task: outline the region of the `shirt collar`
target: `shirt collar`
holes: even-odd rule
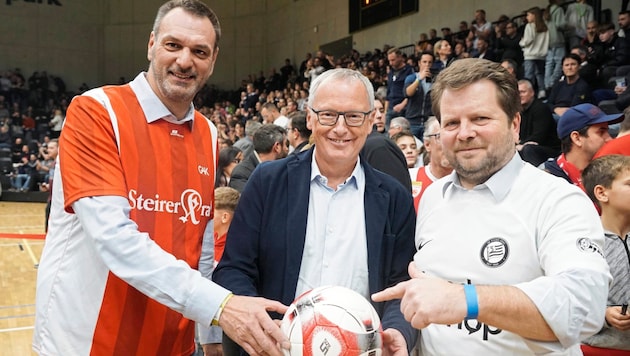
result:
[[[194,117],[194,107],[191,102],[189,110],[183,119],[178,120],[161,101],[150,86],[146,78],[146,72],[141,72],[134,80],[130,82],[130,86],[134,92],[144,113],[147,123],[151,123],[160,119],[176,124],[182,124],[188,121],[192,126]]]
[[[356,189],[360,186],[365,184],[365,174],[362,167],[360,163],[360,157],[358,157],[354,168],[350,176],[351,177],[346,178],[345,182],[338,187],[338,189],[343,187],[349,184]],[[311,182],[315,181],[324,186],[327,186],[328,178],[322,175],[315,158],[317,147],[315,147],[312,157],[311,166],[311,175],[310,180]]]
[[[606,237],[614,239],[620,238],[620,236],[615,233],[612,232],[604,228],[604,233]],[[626,234],[625,238],[628,239],[630,238],[630,232]]]
[[[485,182],[474,187],[473,190],[477,190],[488,189],[494,197],[496,201],[500,201],[504,199],[509,192],[519,173],[525,163],[520,157],[518,153],[515,153],[512,159],[508,163],[495,173]],[[456,189],[454,188],[465,190],[465,189],[461,184],[455,169],[449,176],[442,188],[442,194],[444,197],[448,189]]]

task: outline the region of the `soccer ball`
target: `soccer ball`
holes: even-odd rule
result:
[[[370,302],[353,290],[339,286],[322,286],[306,292],[301,295],[292,303],[282,319],[281,329],[289,339],[291,343],[290,351],[284,350],[285,356],[335,356],[339,355],[350,356],[380,356],[382,352],[382,329],[379,317]]]

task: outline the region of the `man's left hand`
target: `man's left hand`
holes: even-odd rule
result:
[[[398,330],[390,328],[383,331],[383,356],[407,356],[407,345],[405,340],[402,334]]]

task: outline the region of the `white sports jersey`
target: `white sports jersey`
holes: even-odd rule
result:
[[[421,201],[417,224],[415,261],[419,270],[455,283],[469,283],[481,285],[512,285],[521,289],[530,297],[561,342],[535,342],[474,320],[464,321],[456,325],[430,325],[421,331],[421,344],[424,355],[530,355],[534,353],[549,353],[565,355],[580,355],[579,338],[595,333],[603,322],[603,303],[610,278],[607,265],[600,248],[603,244],[603,229],[593,205],[581,190],[526,163],[516,154],[512,160],[486,182],[470,190],[462,188],[455,172],[433,183],[425,192]]]

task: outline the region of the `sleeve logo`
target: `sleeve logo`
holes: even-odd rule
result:
[[[581,251],[584,252],[593,253],[597,253],[603,257],[604,256],[599,246],[595,243],[589,238],[584,237],[582,238],[577,239],[576,244],[577,248]]]

